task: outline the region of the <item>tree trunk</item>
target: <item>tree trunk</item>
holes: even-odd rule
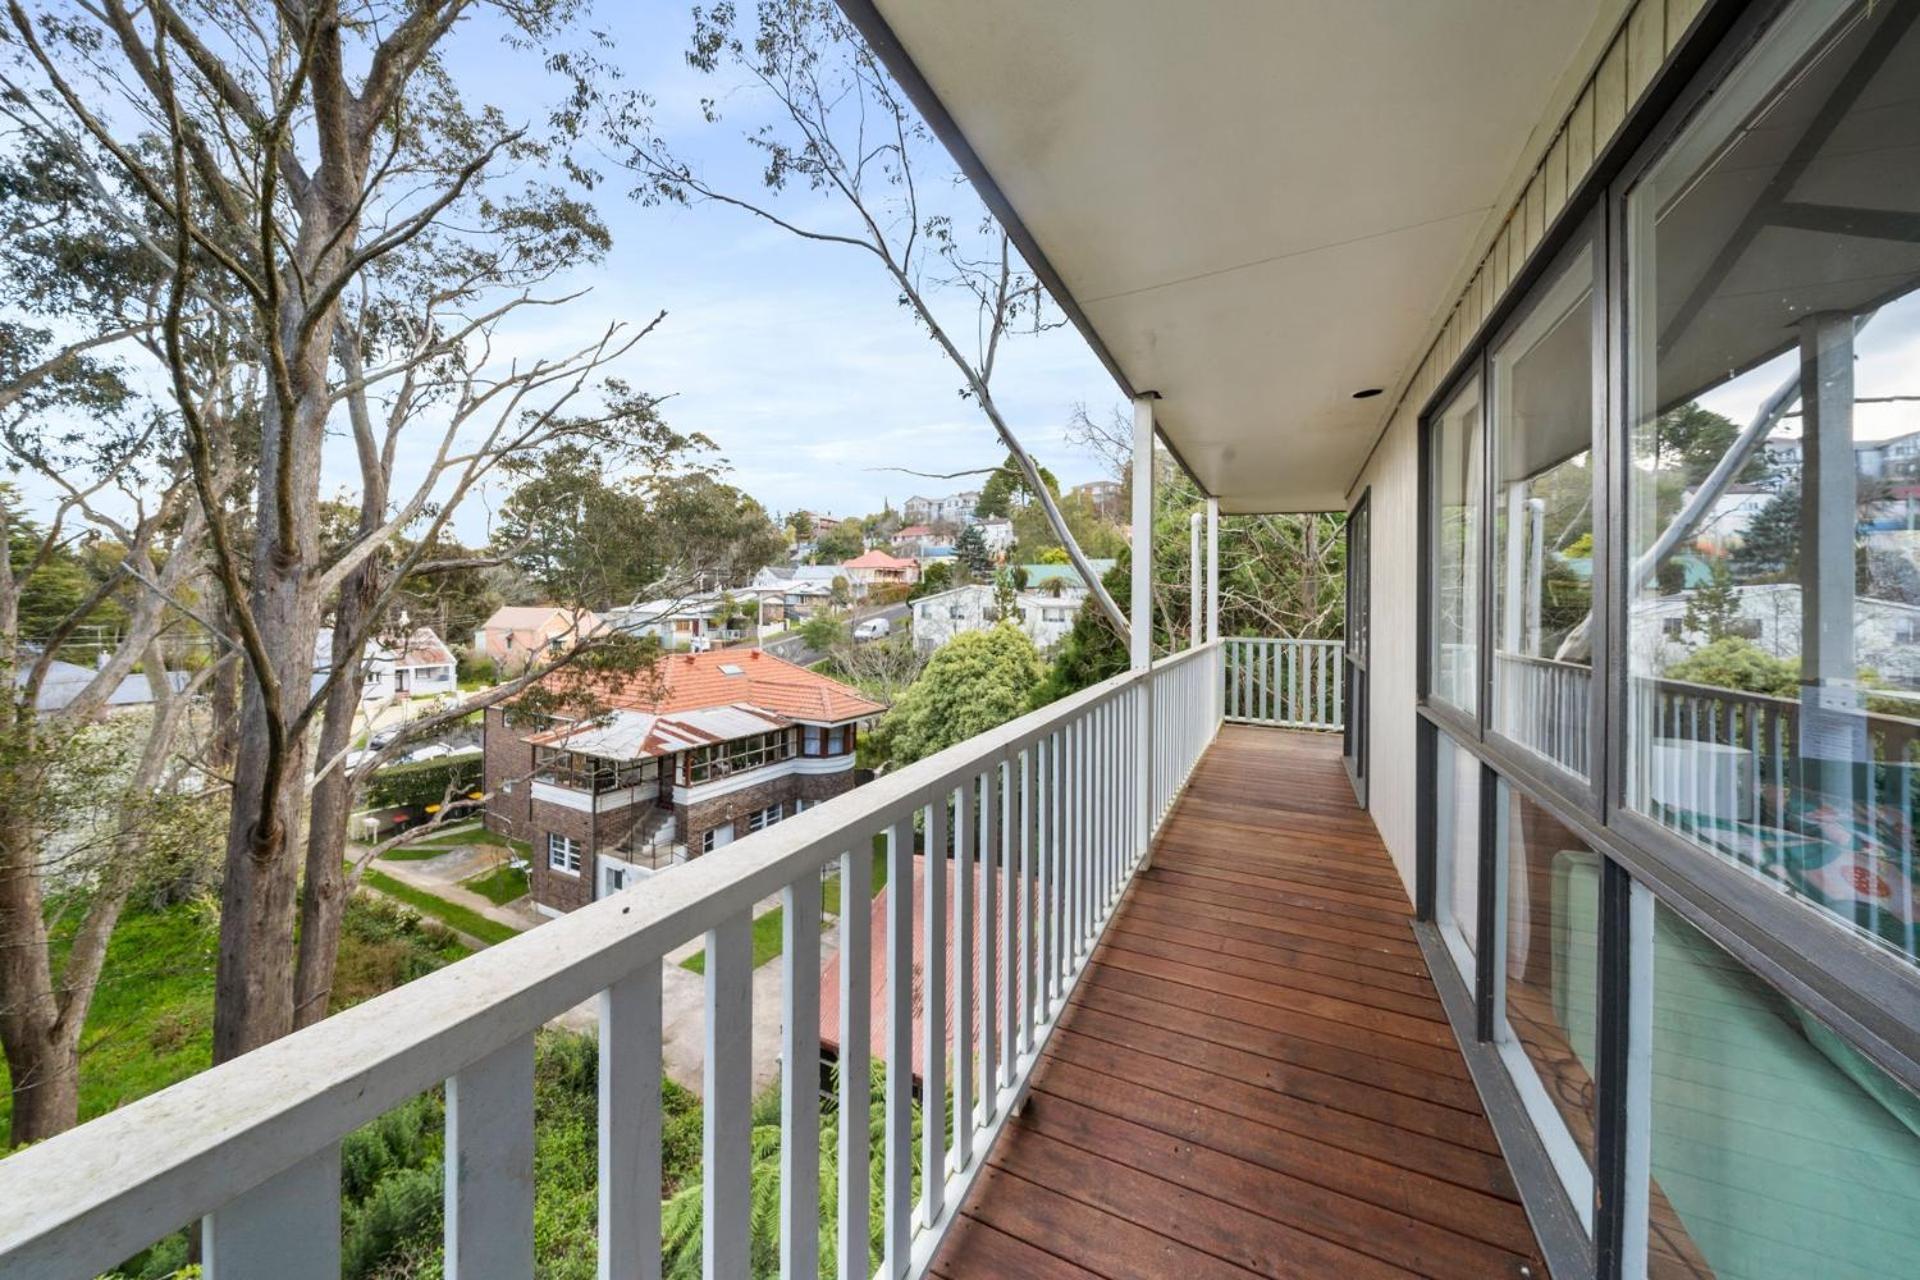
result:
[[[12,1100],[11,1144],[42,1139],[72,1126],[77,1119],[77,1064],[70,1044],[64,1056],[59,1050],[59,1005],[51,972],[42,896],[34,862],[39,855],[30,825],[20,820],[17,813],[0,816],[0,1041],[9,1069]],[[6,786],[32,790],[32,783],[12,776]],[[7,803],[18,804],[22,798],[16,794]]]
[[[314,784],[309,808],[305,886],[300,906],[300,928],[294,1016],[295,1027],[310,1025],[326,1017],[337,962],[341,926],[348,892],[344,863],[352,796],[348,769],[342,762]],[[355,571],[343,586],[332,637],[335,669],[346,673],[329,690],[315,758],[322,767],[345,751],[351,743],[361,688],[358,672],[363,650],[348,650],[352,635],[363,627],[378,589],[370,566]]]

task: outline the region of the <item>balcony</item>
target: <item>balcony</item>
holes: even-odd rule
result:
[[[840,1275],[868,1276],[866,1193],[875,1164],[884,1171],[881,1274],[1545,1274],[1536,1247],[1414,939],[1406,893],[1340,771],[1338,738],[1221,722],[1239,680],[1218,641],[1113,679],[689,864],[638,893],[603,901],[9,1159],[0,1181],[0,1270],[21,1277],[91,1275],[195,1219],[213,1275],[338,1275],[340,1139],[414,1094],[447,1086],[446,1274],[456,1277],[532,1274],[533,1034],[552,1017],[597,995],[601,1015],[599,1227],[604,1275],[658,1274],[662,957],[705,934],[705,1269],[716,1277],[748,1272],[751,985],[750,910],[772,894],[785,905],[781,995],[782,1151],[817,1151],[822,1105],[816,1085],[821,873],[837,865],[851,902],[866,894],[875,835],[890,857],[880,944],[888,975],[878,1038],[865,1001],[843,1002],[840,1113],[869,1110],[868,1043],[905,1065],[924,1036],[922,1096],[951,1099],[951,1126],[915,1123],[911,1071],[887,1072],[880,1142],[840,1141]],[[788,1158],[783,1166],[781,1251],[791,1276],[815,1273],[821,1164]],[[837,956],[843,990],[869,985],[870,913],[844,912]],[[976,875],[913,877],[917,841],[979,865]],[[956,956],[911,978],[915,911],[932,953]],[[1301,718],[1268,704],[1261,719]]]

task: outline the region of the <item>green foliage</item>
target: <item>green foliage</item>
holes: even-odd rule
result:
[[[1714,640],[1667,669],[1667,678],[1677,681],[1779,697],[1794,697],[1798,693],[1800,673],[1798,663],[1772,656],[1747,639],[1735,636],[1724,636]]]
[[[1801,491],[1797,476],[1780,488],[1754,515],[1742,532],[1740,542],[1733,552],[1733,567],[1742,581],[1786,580],[1798,577],[1801,528]]]
[[[391,806],[420,811],[431,805],[443,805],[479,789],[482,782],[482,760],[477,754],[442,758],[387,766],[374,774],[366,789],[366,803],[374,808]]]
[[[993,558],[985,543],[983,534],[977,525],[968,525],[962,531],[955,545],[956,558],[970,578],[983,581],[993,570]]]
[[[98,992],[90,1007],[82,1043],[79,1119],[87,1121],[207,1069],[210,1065],[214,975],[218,939],[217,906],[210,898],[128,910],[110,941]],[[356,896],[346,907],[332,1009],[337,1010],[404,983],[467,954],[467,950],[444,929],[399,906]],[[9,1095],[0,1089],[0,1132],[8,1126],[11,1108]],[[55,943],[63,948],[75,922],[63,914]]]
[[[861,529],[851,521],[843,521],[835,526],[819,533],[816,539],[813,559],[816,564],[836,564],[858,557],[865,549]]]
[[[1064,547],[1055,545],[1045,548],[1039,552],[1034,562],[1045,565],[1066,565],[1071,563],[1071,557]]]
[[[498,670],[493,660],[483,654],[461,653],[457,660],[456,676],[460,687],[489,687],[499,682]]]
[[[840,619],[825,615],[816,615],[801,624],[797,632],[808,649],[823,653],[845,644],[850,640],[847,625]]]
[[[503,942],[517,935],[518,931],[459,904],[438,897],[369,867],[362,873],[361,880],[366,886],[398,900],[436,919],[452,929],[489,945]]]
[[[978,518],[1009,517],[1015,508],[1015,497],[1023,495],[1030,500],[1035,496],[1013,454],[1009,452],[1000,467],[995,470],[984,484],[973,513]],[[1039,474],[1048,491],[1057,498],[1060,492],[1058,481],[1046,467],[1038,467]]]
[[[1695,588],[1689,596],[1683,621],[1686,630],[1705,637],[1709,641],[1716,641],[1734,634],[1734,624],[1740,619],[1739,598],[1732,576],[1724,562],[1717,561],[1712,565],[1712,580]]]
[[[1114,558],[1126,548],[1126,539],[1117,525],[1105,518],[1083,493],[1071,492],[1059,497],[1056,504],[1074,540],[1090,559]],[[1041,505],[1036,502],[1014,508],[1010,516],[1019,557],[1029,561],[1046,563],[1049,550],[1057,550],[1064,556],[1064,549]]]
[[[918,582],[909,591],[907,599],[910,601],[945,591],[954,585],[954,572],[952,563],[942,560],[937,560],[925,567]]]
[[[1126,644],[1120,639],[1094,601],[1087,600],[1076,615],[1069,632],[1055,648],[1052,662],[1031,696],[1032,707],[1040,707],[1127,670],[1130,660]],[[1101,580],[1120,610],[1130,611],[1131,588],[1130,554],[1124,553]]]
[[[1023,631],[1004,623],[987,630],[960,635],[933,654],[920,678],[904,692],[881,722],[875,734],[877,749],[894,765],[908,764],[1022,715],[1043,675],[1039,654]]]

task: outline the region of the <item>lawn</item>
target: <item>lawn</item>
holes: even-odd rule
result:
[[[195,901],[127,913],[113,935],[84,1033],[81,1063],[80,1119],[88,1120],[203,1071],[210,1065],[218,925],[217,911],[210,902]],[[351,902],[343,927],[332,1005],[336,1010],[397,986],[469,953],[448,931],[394,905],[358,897]],[[4,1064],[0,1064],[0,1142],[10,1120]]]
[[[501,865],[487,872],[464,881],[462,886],[487,898],[497,905],[504,905],[526,895],[529,890],[528,872],[523,868]]]
[[[528,842],[510,839],[479,826],[432,835],[395,848],[381,855],[382,860],[402,862],[427,860],[457,848],[479,846],[505,848],[522,858],[529,857],[531,847]]]
[[[473,910],[414,887],[369,867],[362,875],[362,882],[369,887],[411,906],[459,932],[491,945],[503,942],[517,935],[517,930],[493,920]]]
[[[783,908],[776,907],[753,920],[752,928],[752,965],[756,968],[779,956],[783,948]],[[877,896],[885,887],[888,872],[884,833],[875,837],[871,870],[873,895]],[[840,876],[836,874],[822,882],[822,908],[827,915],[840,915]],[[681,966],[695,973],[705,973],[705,948],[682,960]]]

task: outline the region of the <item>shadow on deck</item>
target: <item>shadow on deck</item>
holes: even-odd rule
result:
[[[1545,1266],[1411,930],[1411,907],[1370,818],[1355,806],[1333,737],[1227,725],[1201,762],[1156,844],[1153,866],[1135,879],[1037,1068],[1025,1113],[1004,1133],[932,1269],[943,1277],[1159,1277],[1322,1276],[1546,1277]]]

